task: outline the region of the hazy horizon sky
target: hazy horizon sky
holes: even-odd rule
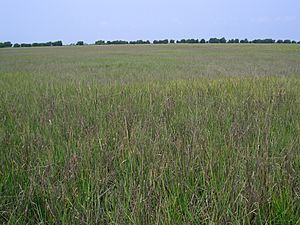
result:
[[[142,39],[147,40],[160,39],[203,38],[218,37],[248,39],[261,38],[290,39],[300,41],[300,1],[294,0],[277,1],[273,0],[253,0],[248,2],[235,0],[222,1],[218,0],[213,1],[191,0],[182,1],[174,0],[154,0],[150,1],[126,0],[103,1],[91,0],[82,1],[76,0],[46,0],[42,1],[34,0],[5,0],[1,2],[2,8],[0,16],[0,41],[23,42],[41,42],[61,40],[65,43],[73,43],[80,40],[93,44],[95,40],[133,40]]]

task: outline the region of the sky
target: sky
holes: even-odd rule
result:
[[[257,38],[294,39],[300,41],[300,0],[253,0],[249,1],[235,0],[179,0],[111,0],[107,1],[97,0],[1,0],[0,21],[0,41],[10,41],[14,43],[41,42],[61,40],[65,43],[74,43],[81,39],[87,43],[92,43],[96,40],[133,40],[142,39],[146,40],[163,39],[202,38],[207,39],[211,37],[239,38],[253,39]]]

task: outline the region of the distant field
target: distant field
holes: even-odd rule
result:
[[[142,82],[200,78],[204,76],[208,77],[229,76],[291,76],[300,75],[300,46],[296,45],[228,45],[184,45],[118,46],[100,46],[72,47],[13,49],[0,49],[0,72],[14,74],[21,73],[34,79],[39,79],[46,78],[47,81],[85,81],[92,83],[96,82],[101,84],[108,83],[121,83]]]
[[[15,49],[0,49],[0,224],[257,224],[300,224],[300,45],[211,45],[192,45],[98,46]]]

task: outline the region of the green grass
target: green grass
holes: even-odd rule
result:
[[[172,45],[168,46],[107,46],[22,49],[0,49],[0,223],[7,224],[233,224],[300,224],[300,46],[294,45]]]

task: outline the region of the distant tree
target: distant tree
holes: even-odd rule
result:
[[[300,41],[298,41],[297,44],[300,44]]]
[[[20,46],[20,44],[16,43],[12,46],[15,48],[19,48]]]
[[[205,39],[201,39],[200,42],[201,43],[206,43]]]
[[[167,39],[163,40],[155,40],[154,39],[153,44],[168,44],[169,42],[169,40]]]
[[[9,42],[4,42],[4,45],[7,47],[12,47],[14,45],[12,43],[8,41]]]
[[[200,43],[199,42],[199,40],[197,39],[189,39],[188,38],[187,43],[194,44]]]
[[[256,39],[251,42],[253,43],[255,43],[262,44],[260,43],[264,44],[268,44],[275,43],[275,40],[271,39]]]
[[[243,39],[245,40],[240,40],[240,43],[249,43],[248,39]]]
[[[143,41],[145,40],[139,40],[135,41],[130,41],[129,44],[150,44],[150,41],[149,40]]]
[[[56,42],[51,42],[53,43],[49,42],[47,43],[50,44],[50,47],[52,43],[52,46],[63,46],[63,45],[62,41],[54,41]]]
[[[275,43],[282,44],[283,42],[283,40],[279,40],[281,39],[277,40],[277,42]]]
[[[105,41],[103,40],[99,40],[95,42],[95,45],[105,45]]]
[[[55,41],[57,42],[53,42],[39,43],[32,43],[32,45],[30,46],[34,47],[38,47],[53,46],[62,46],[62,42],[60,41]]]
[[[177,40],[177,43],[186,43],[186,40],[184,39],[180,39],[182,40]]]
[[[116,45],[125,44],[129,44],[129,42],[128,41],[116,40],[114,41],[107,41],[107,44],[110,45]]]
[[[211,43],[220,43],[220,39],[216,38],[210,38],[208,42]]]
[[[175,42],[175,40],[171,39],[170,42],[172,44],[176,43]]]
[[[27,43],[23,43],[22,42],[21,47],[32,47],[32,45]]]
[[[79,41],[75,44],[78,46],[80,46],[84,45],[84,42],[83,41]]]
[[[220,43],[226,43],[226,40],[223,36],[220,40]]]
[[[0,48],[12,47],[13,46],[11,42],[7,41],[9,42],[3,42],[5,43],[0,42]]]
[[[199,43],[199,39],[183,39],[181,40],[176,42],[179,43],[186,43],[195,44]]]
[[[286,44],[290,44],[291,42],[291,40],[287,39],[288,40],[284,40],[285,45]]]
[[[297,43],[294,39],[292,42],[292,44],[296,44]]]
[[[238,39],[232,39],[232,43],[240,43],[240,40]]]

